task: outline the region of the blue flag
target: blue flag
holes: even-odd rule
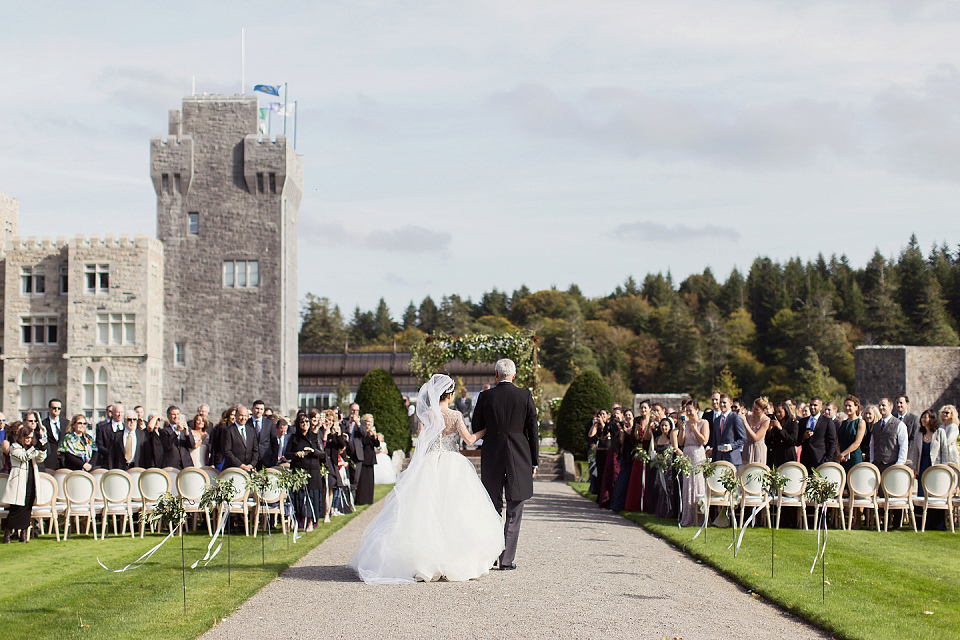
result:
[[[280,85],[275,86],[258,84],[254,86],[254,91],[259,91],[271,95],[279,96],[279,91]]]

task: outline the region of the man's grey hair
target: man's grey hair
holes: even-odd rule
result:
[[[124,414],[124,419],[134,418],[134,419],[138,418],[138,416],[135,410],[127,410]]]
[[[497,361],[495,367],[496,375],[502,380],[512,379],[516,374],[516,365],[511,359],[505,358]]]

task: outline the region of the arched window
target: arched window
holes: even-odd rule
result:
[[[58,388],[58,378],[56,370],[52,367],[36,367],[32,368],[24,368],[21,373],[19,391],[19,408],[22,418],[28,410],[44,412],[50,400],[60,395]]]
[[[89,420],[100,421],[105,416],[104,412],[108,394],[108,375],[106,369],[102,366],[95,372],[92,367],[87,367],[84,374],[83,387],[83,413]]]

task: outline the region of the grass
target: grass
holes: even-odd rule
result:
[[[231,538],[231,573],[228,587],[226,545],[209,566],[190,570],[189,565],[203,556],[210,538],[204,533],[185,535],[187,614],[183,612],[180,539],[172,538],[142,567],[122,573],[107,572],[97,564],[97,557],[112,570],[125,566],[162,540],[163,534],[149,534],[143,539],[111,537],[99,542],[81,534],[59,544],[53,536],[44,536],[24,545],[18,542],[0,546],[0,626],[2,638],[138,638],[194,638],[207,631],[292,564],[350,521],[356,514],[334,518],[288,546],[283,534],[273,533],[276,550],[266,540],[265,565],[261,567],[261,540],[234,534]],[[375,500],[381,500],[393,485],[375,486]]]
[[[771,578],[771,530],[767,528],[748,529],[737,558],[727,547],[732,541],[731,530],[710,528],[706,542],[703,535],[685,547],[688,554],[712,566],[754,592],[841,638],[899,638],[952,639],[957,637],[960,619],[960,534],[929,531],[920,534],[905,530],[885,533],[873,531],[830,531],[826,555],[826,602],[821,603],[821,570],[819,563],[811,576],[810,569],[816,546],[816,532],[782,528],[775,533],[775,577]],[[688,542],[697,531],[694,527],[677,528],[676,522],[638,513],[620,512],[623,516],[679,547]],[[586,483],[569,483],[581,494],[589,497]]]

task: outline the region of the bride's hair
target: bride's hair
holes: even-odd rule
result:
[[[440,395],[439,400],[440,402],[444,401],[453,396],[456,388],[456,384],[453,384],[445,391]]]

